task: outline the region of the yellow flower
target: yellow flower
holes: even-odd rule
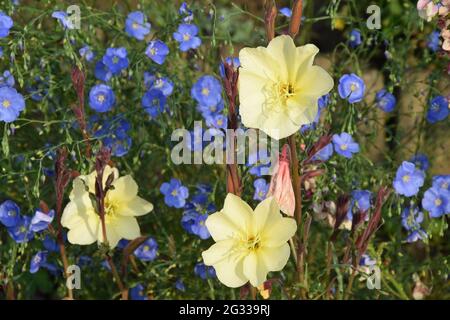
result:
[[[241,65],[239,79],[239,91],[240,105],[239,110],[243,124],[247,127],[260,129],[273,138],[280,139],[287,137],[298,131],[302,125],[312,123],[318,112],[318,99],[329,92],[333,87],[334,83],[332,78],[325,70],[318,66],[313,66],[314,57],[320,51],[315,45],[309,44],[296,48],[291,36],[282,35],[275,38],[269,43],[268,47],[245,48],[240,51],[239,56]]]
[[[260,203],[254,211],[240,198],[230,193],[227,196],[222,210],[209,216],[206,221],[206,225],[212,237],[216,243],[202,253],[205,265],[214,266],[218,278],[223,284],[229,287],[240,287],[248,281],[256,288],[265,282],[268,272],[282,270],[287,263],[290,253],[290,248],[287,242],[295,233],[297,228],[296,223],[292,218],[285,218],[280,214],[277,202],[272,198],[268,198]]]
[[[111,173],[114,173],[114,180],[112,186],[115,188],[108,191],[105,198],[105,220],[107,239],[111,248],[114,248],[122,238],[130,240],[134,239],[140,236],[140,229],[135,216],[145,215],[153,209],[153,205],[149,202],[137,196],[138,186],[130,175],[120,177],[117,168],[105,167],[103,183],[105,186],[106,180]],[[65,208],[62,217],[61,222],[63,226],[69,229],[68,236],[69,242],[73,244],[86,245],[96,242],[103,243],[103,236],[100,218],[91,200],[89,193],[95,194],[95,187],[96,171],[86,176],[80,176],[75,179],[73,183],[73,189],[70,195],[70,201]]]

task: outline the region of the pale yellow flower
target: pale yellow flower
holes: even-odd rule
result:
[[[105,220],[107,239],[110,247],[114,248],[121,239],[126,239],[131,240],[140,236],[140,229],[135,216],[145,215],[153,209],[153,205],[149,202],[137,196],[138,191],[138,187],[136,183],[130,175],[120,177],[117,168],[105,167],[103,183],[105,184],[108,177],[111,173],[114,173],[113,189],[108,191],[105,198]],[[103,236],[100,218],[88,193],[95,194],[95,187],[96,171],[86,176],[80,176],[75,179],[73,183],[73,189],[70,195],[70,201],[65,208],[62,217],[61,222],[63,226],[69,229],[68,236],[68,241],[73,244],[86,245],[91,244],[97,241],[103,243]]]
[[[240,198],[230,193],[227,196],[222,210],[209,216],[206,221],[206,225],[212,237],[216,243],[202,253],[204,264],[214,266],[218,279],[225,285],[229,287],[240,287],[249,281],[255,287],[261,286],[266,279],[268,272],[282,270],[288,261],[290,253],[290,248],[287,242],[295,233],[297,228],[295,219],[282,217],[277,202],[271,197],[261,202],[254,210]]]
[[[286,35],[275,37],[267,47],[245,48],[240,51],[239,56],[241,67],[239,71],[239,93],[240,105],[239,110],[243,124],[247,127],[260,129],[273,138],[280,139],[289,136],[298,131],[302,125],[312,123],[318,112],[318,99],[329,92],[333,87],[334,83],[332,78],[323,68],[313,65],[314,56],[320,51],[315,45],[309,44],[296,48],[292,38]]]

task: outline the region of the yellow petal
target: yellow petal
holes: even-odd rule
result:
[[[261,234],[261,240],[262,246],[267,247],[279,247],[286,243],[295,233],[297,229],[297,226],[295,220],[291,218],[279,218],[275,223],[271,224],[267,224]]]
[[[260,124],[258,127],[268,135],[273,138],[279,140],[287,137],[295,133],[299,130],[299,126],[296,123],[292,122],[287,112],[281,111],[276,112],[272,112],[266,116],[262,121],[262,118]]]
[[[61,224],[65,227],[69,229],[82,222],[87,220],[91,216],[97,216],[88,193],[86,192],[81,196],[76,197],[68,203],[63,212],[61,219]]]
[[[292,38],[286,35],[281,35],[271,40],[267,48],[267,51],[275,62],[278,64],[271,67],[275,69],[278,65],[278,81],[288,82],[290,78],[294,78],[296,75],[296,70],[295,66],[296,60],[296,48]],[[292,73],[294,75],[289,75]]]
[[[144,215],[152,211],[153,209],[153,204],[137,196],[132,199],[128,201],[122,202],[118,204],[115,212],[120,215],[127,216],[139,216]]]
[[[282,218],[281,214],[279,212],[279,207],[277,201],[273,197],[269,197],[259,203],[254,212],[254,219],[256,226],[256,231],[263,231],[266,225],[270,225]]]
[[[240,51],[239,55],[240,63],[242,70],[246,70],[255,74],[263,78],[270,79],[274,81],[278,78],[277,74],[278,70],[275,70],[274,66],[278,66],[277,61],[272,58],[267,52],[267,48],[261,47],[256,48],[244,48]]]
[[[243,266],[243,270],[244,274],[249,280],[253,287],[257,287],[262,284],[266,281],[268,271],[263,260],[259,259],[257,252],[252,252],[244,258]]]
[[[221,212],[217,212],[209,216],[206,221],[205,224],[212,237],[216,242],[238,236],[240,234],[242,234],[242,230],[235,225],[225,214]]]
[[[229,256],[233,253],[232,249],[236,247],[236,241],[232,239],[220,241],[214,244],[207,250],[202,252],[202,255],[205,265],[212,266],[220,262],[225,259],[229,259]]]
[[[228,287],[235,288],[240,287],[245,284],[249,280],[244,276],[243,269],[243,258],[238,254],[231,254],[228,259],[224,259],[219,263],[215,264],[214,267],[217,277],[221,283]]]
[[[121,239],[120,235],[118,234],[113,226],[106,224],[106,234],[108,243],[110,248],[114,248]],[[99,244],[104,242],[103,232],[101,224],[100,225],[97,234],[97,240]]]
[[[297,84],[297,83],[301,82],[303,78],[308,79],[310,74],[306,73],[313,64],[316,55],[318,54],[319,50],[315,45],[311,44],[307,44],[301,47],[297,47],[296,52],[296,56],[295,63],[292,68],[296,71],[295,78],[290,80]]]
[[[286,243],[280,247],[260,247],[258,250],[258,254],[259,258],[263,261],[265,266],[267,267],[268,271],[281,271],[285,266],[289,258],[290,254],[290,246]]]
[[[111,199],[118,201],[124,202],[132,199],[136,197],[138,192],[138,187],[136,183],[133,178],[129,175],[118,178],[113,184],[114,189],[109,191],[107,196]]]
[[[76,225],[72,226],[67,235],[69,242],[73,244],[84,245],[88,245],[93,243],[97,240],[97,236],[99,228],[99,221],[98,217],[94,216],[90,216]]]
[[[113,228],[119,237],[129,240],[133,240],[141,235],[139,226],[137,222],[136,218],[132,217],[118,216],[114,217],[112,222],[107,224],[107,228]],[[108,240],[109,242],[109,237]]]
[[[252,219],[253,211],[251,207],[239,197],[229,192],[226,197],[223,210],[221,212],[241,230],[244,231],[248,231],[252,226]]]
[[[312,66],[307,69],[304,75],[297,83],[298,89],[300,94],[304,94],[318,98],[326,94],[332,90],[334,85],[334,80],[322,67],[318,66]]]
[[[319,97],[305,95],[299,94],[287,100],[287,110],[288,116],[291,122],[294,123],[297,128],[299,128],[303,125],[312,123],[315,119],[317,115],[318,111],[318,101]]]

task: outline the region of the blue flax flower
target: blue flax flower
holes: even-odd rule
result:
[[[192,97],[200,104],[209,106],[213,105],[217,105],[222,99],[222,88],[220,82],[216,78],[212,76],[207,75],[199,78],[192,88],[191,93]]]
[[[128,67],[129,61],[127,57],[127,52],[126,48],[122,47],[118,48],[109,48],[106,50],[106,54],[102,57],[102,62],[106,65],[113,75],[117,75],[118,74],[124,69]]]
[[[440,50],[441,45],[440,36],[440,32],[436,30],[429,35],[428,39],[427,46],[431,51],[435,52],[439,50]]]
[[[30,273],[34,274],[35,273],[39,271],[39,270],[47,261],[48,252],[46,251],[40,251],[34,255],[31,260],[30,265]]]
[[[86,45],[81,48],[80,47],[79,53],[81,57],[85,59],[85,60],[89,62],[93,60],[95,56],[93,52],[89,46],[87,45]]]
[[[89,103],[92,109],[98,112],[106,112],[111,110],[115,103],[115,95],[113,91],[110,86],[103,84],[98,84],[91,88],[89,95]]]
[[[161,65],[165,62],[166,57],[169,53],[169,49],[168,47],[163,41],[159,40],[152,40],[154,41],[150,41],[147,47],[145,52],[148,57],[156,63],[160,65]]]
[[[0,87],[14,87],[15,83],[15,81],[14,77],[9,70],[7,70],[3,72],[3,75],[0,75]]]
[[[33,239],[34,237],[34,233],[30,230],[31,218],[27,216],[22,216],[19,222],[19,223],[12,227],[8,228],[8,232],[11,238],[17,243],[24,243],[29,241]]]
[[[148,300],[148,296],[145,291],[145,287],[141,284],[137,284],[137,285],[131,288],[130,289],[130,296],[131,300]]]
[[[152,261],[156,258],[158,249],[158,245],[156,241],[153,238],[149,237],[146,241],[139,246],[134,252],[135,256],[142,261]]]
[[[146,92],[142,98],[141,103],[145,111],[150,115],[151,119],[155,119],[158,115],[164,111],[166,104],[166,97],[163,93],[163,92],[157,89],[151,89]]]
[[[176,33],[175,31],[173,34],[174,39],[179,43],[179,49],[184,52],[190,49],[194,49],[198,48],[201,44],[201,40],[198,36],[198,26],[191,24],[180,24]]]
[[[49,224],[53,221],[55,215],[55,211],[51,210],[47,213],[45,213],[40,210],[36,210],[34,216],[33,216],[31,221],[30,230],[34,232],[39,232],[44,230],[48,228]]]
[[[173,83],[169,78],[165,77],[158,77],[148,72],[144,72],[144,83],[145,87],[149,90],[153,89],[157,89],[161,91],[166,97],[170,96],[173,92],[174,87]]]
[[[336,153],[347,158],[352,158],[352,157],[354,153],[358,153],[360,149],[359,144],[354,141],[351,135],[345,132],[344,132],[339,135],[338,134],[334,134],[332,139]]]
[[[168,182],[164,182],[160,188],[160,192],[165,196],[164,200],[167,206],[171,207],[180,208],[184,207],[189,194],[188,188],[182,185],[181,181],[177,179],[173,178]]]
[[[194,268],[194,273],[202,279],[205,280],[208,278],[214,278],[216,277],[216,273],[214,268],[210,266],[207,266],[203,263],[197,263]]]
[[[411,157],[412,158],[408,161],[415,164],[417,168],[418,168],[423,171],[429,170],[428,169],[430,164],[428,158],[425,154],[419,153],[418,153]]]
[[[350,103],[354,103],[362,101],[364,97],[365,91],[365,85],[363,80],[355,74],[345,74],[340,78],[339,83],[338,90],[339,94],[342,99],[347,99]]]
[[[149,32],[150,34],[151,24],[145,21],[145,15],[140,11],[135,11],[128,14],[125,24],[125,30],[130,36],[135,38],[142,41]]]
[[[436,188],[441,189],[444,191],[449,191],[450,193],[450,175],[436,175],[438,176],[434,176],[432,180],[432,186]]]
[[[422,207],[430,213],[430,217],[435,218],[441,217],[442,215],[450,213],[450,192],[443,189],[441,189],[434,187],[430,187],[424,194],[422,201]]]
[[[52,13],[52,17],[58,20],[62,25],[64,29],[74,29],[74,26],[69,18],[68,14],[66,12],[62,11],[56,11]]]
[[[355,29],[353,29],[350,33],[349,40],[349,44],[351,48],[355,48],[362,44],[361,32],[359,30]]]
[[[111,71],[109,69],[102,61],[103,60],[99,60],[96,64],[95,66],[94,73],[95,77],[99,80],[107,82],[111,79],[113,75]]]
[[[437,96],[430,101],[430,105],[426,115],[426,118],[429,123],[433,124],[439,121],[441,121],[447,118],[449,114],[449,101],[443,96]]]
[[[9,123],[15,121],[18,117],[21,111],[23,111],[25,107],[25,101],[22,95],[13,88],[7,87],[0,87],[0,121],[5,121],[3,122]]]
[[[422,187],[424,183],[425,173],[421,170],[417,169],[413,163],[405,161],[403,161],[401,165],[398,169],[393,184],[395,191],[399,194],[404,196],[409,197],[416,195],[419,191],[420,187]]]
[[[386,90],[387,89],[382,89],[376,93],[376,106],[385,112],[390,112],[394,110],[396,105],[396,99],[394,95]]]
[[[253,198],[255,200],[261,201],[265,199],[269,190],[270,185],[266,182],[266,180],[262,178],[259,178],[254,181],[253,185],[255,189],[254,195]]]
[[[13,201],[11,200],[5,200],[0,206],[0,222],[5,226],[9,228],[9,227],[13,227],[19,224],[21,220],[20,209],[18,205]]]
[[[12,28],[13,24],[14,24],[12,18],[4,13],[5,12],[0,11],[0,38],[3,38],[8,36],[11,28]]]

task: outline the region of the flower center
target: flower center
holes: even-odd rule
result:
[[[100,94],[97,98],[98,102],[102,103],[103,101],[104,103],[105,98],[106,97],[102,94]]]
[[[436,198],[438,199],[435,199],[434,203],[436,207],[438,207],[442,204],[442,200],[440,198]]]
[[[244,245],[247,251],[253,251],[257,250],[260,246],[260,238],[258,234],[257,236],[253,236],[247,237],[247,239],[243,242],[245,242]]]
[[[207,96],[208,96],[210,91],[209,90],[208,88],[203,88],[202,91],[202,95]]]
[[[410,176],[408,175],[404,175],[406,176],[403,176],[402,180],[406,183],[410,181]]]
[[[116,56],[114,56],[112,60],[113,64],[117,64],[119,62],[119,58]]]
[[[448,189],[448,185],[449,186],[447,182],[443,182],[445,183],[442,183],[441,188],[446,189]]]
[[[110,201],[105,201],[105,214],[108,216],[114,216],[116,209],[116,204]]]
[[[340,146],[341,150],[345,150],[344,151],[348,149],[348,145],[347,144],[343,144]]]
[[[137,29],[139,26],[139,24],[135,22],[132,23],[132,28],[135,29]]]
[[[350,90],[353,91],[351,92],[356,91],[357,87],[357,85],[353,83],[352,85],[351,83]]]
[[[176,189],[172,191],[171,194],[173,196],[177,196],[178,193]]]
[[[12,210],[8,211],[8,216],[10,217],[14,217],[16,214],[16,212]]]
[[[157,51],[157,49],[155,48],[151,48],[150,51],[151,56],[152,55],[156,55]]]
[[[191,35],[189,34],[183,34],[183,40],[185,41],[189,41],[191,37]]]
[[[295,95],[295,91],[293,86],[289,83],[287,84],[283,84],[281,85],[279,91],[280,89],[279,94],[283,102],[286,102],[287,99]]]
[[[145,245],[143,249],[145,250],[143,251],[149,251],[150,249],[151,248],[147,245]]]
[[[9,108],[11,104],[11,103],[8,99],[4,99],[6,100],[3,100],[2,105],[4,108]]]

